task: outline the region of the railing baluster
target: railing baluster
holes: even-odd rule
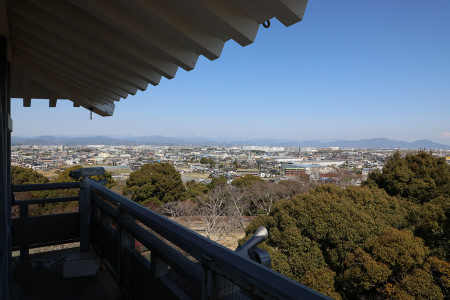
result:
[[[116,264],[117,268],[117,273],[119,285],[121,282],[121,261],[122,241],[122,223],[121,225],[122,219],[122,213],[120,205],[120,203],[117,203],[117,213],[118,211],[117,220],[117,228],[116,232],[117,248],[116,257],[117,255],[117,260]]]
[[[157,297],[156,290],[157,292],[157,283],[159,278],[166,275],[168,271],[168,266],[160,257],[159,258],[153,250],[151,253],[151,277],[152,291],[155,298]]]
[[[20,204],[19,207],[20,211],[19,216],[20,214],[20,242],[21,246],[20,251],[20,260],[24,261],[29,259],[29,249],[24,237],[26,228],[26,224],[29,214],[28,212],[29,210],[28,204]]]
[[[117,253],[118,253],[118,263],[117,267],[119,271],[119,282],[123,281],[122,280],[122,275],[121,277],[120,272],[122,261],[122,255],[121,255],[125,248],[131,249],[135,249],[135,241],[134,237],[129,234],[122,226],[123,223],[130,222],[134,223],[135,219],[124,211],[119,204],[118,211],[118,216],[117,233],[119,236],[119,242],[118,246],[119,246]]]
[[[205,255],[202,255],[203,259],[206,264],[204,262],[202,265],[203,272],[202,289],[202,293],[201,298],[205,300],[207,300],[212,299],[213,295],[212,296],[213,290],[213,273],[210,267],[212,260],[211,258]]]
[[[133,236],[131,236],[121,225],[121,232],[120,230],[121,240],[121,249],[123,249],[127,247],[131,249],[135,249],[135,240]],[[121,224],[128,223],[135,223],[135,219],[130,215],[125,212],[125,210],[121,209],[121,214],[122,214],[120,218]]]
[[[98,247],[102,253],[105,253],[105,245],[107,245],[106,240],[106,235],[102,232],[107,230],[105,229],[110,227],[110,219],[107,213],[98,206],[97,207],[97,208],[100,212],[100,229],[99,231],[100,235],[98,238],[100,239],[100,243],[98,246]]]
[[[212,298],[213,286],[213,277],[212,270],[208,268],[204,268],[204,278],[202,284],[202,299],[207,300],[214,299]]]

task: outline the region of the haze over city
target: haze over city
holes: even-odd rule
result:
[[[13,136],[37,136],[41,135],[84,136],[102,135],[115,136],[197,136],[235,138],[283,138],[295,140],[330,140],[345,139],[352,140],[381,137],[409,141],[425,139],[450,145],[450,84],[450,19],[450,2],[442,0],[434,1],[383,1],[370,3],[357,1],[343,3],[328,1],[324,2],[310,1],[302,23],[286,28],[274,19],[268,29],[261,27],[255,43],[243,48],[232,41],[227,43],[220,58],[212,62],[201,56],[193,72],[180,69],[171,82],[164,78],[158,87],[150,86],[146,90],[117,103],[114,116],[105,118],[95,115],[89,120],[89,111],[81,108],[74,109],[70,101],[58,101],[57,108],[48,108],[48,101],[32,100],[32,109],[22,107],[22,100],[12,100],[12,117],[14,121]]]

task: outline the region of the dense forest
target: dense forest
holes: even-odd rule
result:
[[[259,246],[270,253],[274,270],[336,299],[444,299],[450,297],[450,244],[449,240],[450,224],[450,167],[443,158],[438,158],[427,152],[421,151],[403,157],[397,152],[387,161],[382,171],[371,173],[361,187],[351,186],[344,188],[331,184],[312,186],[306,178],[300,178],[296,181],[266,182],[257,177],[246,176],[235,179],[229,185],[225,178],[214,178],[210,184],[197,183],[193,181],[183,184],[180,175],[170,163],[158,163],[145,165],[139,170],[132,173],[124,186],[117,186],[110,174],[106,174],[107,186],[138,202],[167,216],[186,221],[200,219],[206,224],[204,235],[218,241],[235,230],[245,230],[247,236],[239,242],[244,243],[260,225],[269,229],[269,239]],[[50,181],[38,173],[28,169],[12,167],[12,184],[44,183]],[[38,214],[53,211],[63,211],[76,209],[76,204],[36,206],[31,213]],[[55,197],[71,195],[77,191],[65,190],[25,195],[34,198]],[[78,166],[62,171],[53,182],[73,181],[68,175],[70,171],[82,167]],[[253,218],[249,225],[243,220]]]

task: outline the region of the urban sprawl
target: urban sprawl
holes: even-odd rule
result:
[[[238,147],[199,147],[177,146],[118,146],[96,145],[70,146],[59,145],[51,146],[16,145],[12,147],[11,159],[12,165],[22,166],[43,172],[46,176],[51,177],[64,169],[75,165],[92,166],[103,166],[117,180],[125,180],[131,172],[138,170],[143,164],[158,162],[170,162],[181,174],[183,181],[192,181],[209,183],[211,178],[223,176],[230,180],[245,175],[251,175],[258,176],[268,181],[273,181],[298,179],[307,180],[316,183],[336,183],[343,186],[352,185],[360,185],[362,181],[366,179],[369,172],[375,169],[381,170],[387,158],[391,156],[395,150],[341,149],[337,147],[324,148],[244,146]],[[450,162],[450,151],[435,151],[434,156],[446,157]],[[401,150],[403,155],[414,151],[412,150]]]

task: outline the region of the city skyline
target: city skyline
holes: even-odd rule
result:
[[[95,115],[91,121],[87,110],[73,107],[70,101],[58,101],[57,108],[48,108],[48,101],[32,100],[32,109],[22,107],[22,100],[12,99],[13,136],[57,135],[62,136],[149,136],[153,135],[218,137],[239,139],[252,138],[275,138],[297,140],[355,140],[380,137],[409,141],[428,139],[445,145],[450,145],[450,123],[447,116],[450,111],[450,59],[448,55],[450,51],[450,3],[441,0],[430,3],[404,1],[368,3],[350,2],[346,4],[309,2],[302,22],[286,28],[273,19],[269,29],[261,27],[254,43],[244,48],[231,41],[227,43],[220,58],[212,62],[201,56],[194,71],[187,72],[180,69],[171,81],[163,79],[158,87],[149,86],[147,90],[117,103],[114,116],[105,118]]]

